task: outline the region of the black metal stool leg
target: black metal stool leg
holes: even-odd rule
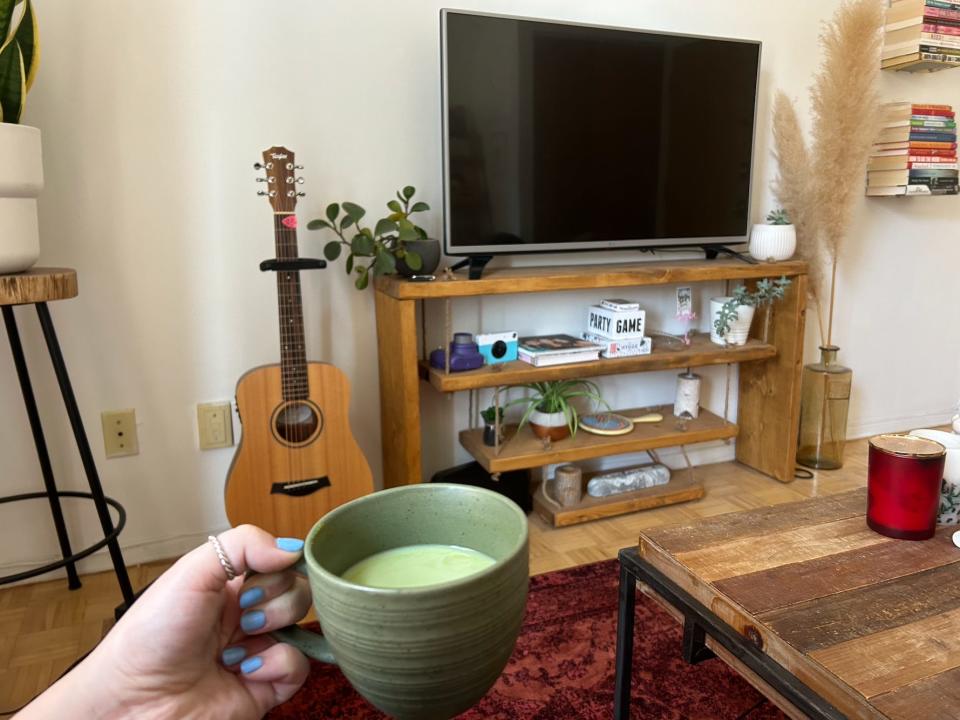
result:
[[[630,715],[635,610],[636,578],[621,562],[620,571],[616,660],[615,698],[614,713],[615,720],[628,720]]]
[[[2,311],[10,346],[35,444],[44,484],[60,547],[62,557],[66,559],[73,555],[68,535],[39,415],[12,306],[4,305]],[[71,562],[65,565],[69,589],[73,590],[81,587],[75,564]]]
[[[50,314],[46,303],[36,303],[40,323],[72,428],[103,531],[106,537],[115,531],[95,464],[76,401]],[[128,576],[118,541],[114,539],[107,544],[125,605],[130,605],[136,598]]]

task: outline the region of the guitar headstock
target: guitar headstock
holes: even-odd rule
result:
[[[306,194],[296,190],[296,185],[304,183],[304,178],[296,176],[295,171],[302,169],[303,165],[296,165],[294,153],[284,147],[274,146],[262,152],[262,161],[254,164],[255,169],[265,171],[265,177],[258,177],[256,182],[263,182],[267,184],[267,190],[258,191],[258,195],[267,196],[274,212],[293,213],[298,199]]]

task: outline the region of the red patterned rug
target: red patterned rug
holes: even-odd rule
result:
[[[525,620],[513,655],[499,681],[474,708],[460,716],[458,720],[478,720],[482,718],[548,720],[606,720],[612,717],[619,567],[614,560],[532,577]],[[676,621],[638,591],[633,686],[632,717],[648,720],[785,720],[785,716],[721,661],[713,659],[691,667],[681,659],[681,630]],[[315,663],[306,685],[293,699],[267,716],[272,720],[290,720],[313,717],[371,720],[386,717],[360,697],[336,668]]]

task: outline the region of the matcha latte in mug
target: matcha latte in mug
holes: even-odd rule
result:
[[[474,705],[497,680],[513,650],[524,614],[528,583],[527,519],[521,508],[500,494],[470,486],[432,483],[380,491],[345,504],[324,516],[307,535],[301,570],[307,574],[324,637],[299,628],[289,628],[273,633],[316,659],[338,664],[348,680],[368,701],[386,713],[402,720],[449,719]]]

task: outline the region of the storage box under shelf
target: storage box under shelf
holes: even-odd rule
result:
[[[776,356],[776,347],[752,338],[743,346],[721,346],[711,342],[707,333],[696,333],[691,336],[691,345],[685,346],[678,340],[654,337],[652,353],[642,356],[600,359],[594,361],[545,367],[539,367],[520,361],[485,366],[476,370],[448,374],[441,369],[434,368],[424,361],[420,362],[420,374],[437,390],[448,392],[562,379],[592,377],[608,375],[744,362],[769,359]]]
[[[462,446],[490,473],[539,467],[556,463],[573,462],[599,457],[737,437],[738,426],[702,408],[697,419],[686,421],[686,430],[677,429],[679,421],[673,414],[671,405],[657,407],[616,411],[631,416],[652,412],[662,413],[664,419],[657,423],[637,423],[631,433],[615,436],[594,435],[581,429],[576,436],[553,442],[547,448],[541,439],[535,436],[529,426],[517,431],[515,424],[505,427],[505,438],[497,455],[496,448],[483,444],[483,428],[461,431],[459,437]]]
[[[692,469],[674,471],[669,482],[661,485],[604,497],[592,497],[585,494],[579,503],[571,506],[563,506],[553,500],[545,494],[542,482],[534,495],[534,510],[545,522],[557,528],[688,501],[700,499],[705,493],[702,481],[696,479]],[[584,488],[591,477],[598,473],[584,474]]]

